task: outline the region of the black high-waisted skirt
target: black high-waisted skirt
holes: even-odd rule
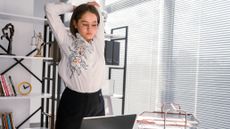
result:
[[[102,95],[101,90],[98,91],[94,93],[79,93],[68,88],[66,88],[63,93],[61,98],[60,103],[58,107],[56,121],[56,126],[55,124],[56,129],[79,129],[81,124],[82,119],[83,117],[96,116],[101,116],[105,115],[104,102],[103,96]]]

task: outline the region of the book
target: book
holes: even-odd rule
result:
[[[1,74],[0,76],[0,80],[2,92],[2,96],[5,96],[6,95],[4,89],[3,83],[1,79]]]
[[[0,96],[5,96],[3,90],[1,79],[0,80]]]
[[[3,76],[5,80],[6,84],[9,94],[9,96],[14,96],[14,93],[11,85],[9,81],[8,75],[4,74]]]
[[[11,123],[9,115],[9,113],[6,113],[6,117],[8,126],[8,129],[12,129]]]
[[[0,129],[3,129],[3,124],[2,121],[3,123],[2,118],[1,116],[2,116],[0,112]]]
[[[5,96],[10,96],[7,85],[5,79],[3,75],[0,75],[1,83],[2,81],[3,90],[5,94]]]
[[[11,123],[12,129],[15,129],[15,126],[13,116],[11,111],[9,114]]]
[[[9,81],[11,85],[12,89],[14,93],[14,96],[18,96],[17,95],[15,88],[15,85],[14,84],[11,76],[9,76]]]
[[[2,116],[3,123],[4,125],[4,129],[8,129],[8,126],[6,117],[6,113],[3,113]]]
[[[105,42],[104,53],[105,61],[106,65],[119,65],[120,59],[120,43],[118,42],[116,42],[112,40],[110,41],[106,40]]]

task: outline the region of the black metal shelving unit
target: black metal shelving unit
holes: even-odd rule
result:
[[[47,86],[45,90],[44,88],[43,91],[45,91],[49,93],[51,92],[52,93],[52,97],[42,101],[44,102],[45,100],[46,104],[46,112],[49,112],[50,110],[50,116],[47,116],[45,116],[45,127],[48,127],[49,122],[50,122],[50,129],[55,129],[55,122],[56,110],[58,106],[59,99],[58,95],[60,91],[59,90],[60,85],[59,84],[59,77],[57,74],[58,68],[57,70],[59,59],[60,61],[59,56],[60,52],[51,29],[47,23],[44,27],[44,41],[48,43],[50,43],[45,46],[44,45],[44,49],[48,49],[49,53],[45,53],[48,54],[45,56],[51,56],[53,59],[52,63],[50,63],[47,67],[45,63],[43,65],[45,69],[42,70],[47,71],[47,73],[43,72],[44,74],[48,74],[43,76],[47,76],[47,80],[45,85]],[[44,117],[41,117],[41,121],[44,121]],[[49,117],[50,117],[50,121],[49,119]],[[43,125],[40,126],[43,127]],[[45,77],[44,79],[46,79]],[[41,124],[43,124],[42,122]]]
[[[109,39],[112,41],[117,41],[124,40],[125,45],[124,46],[124,62],[123,66],[119,67],[117,67],[109,66],[108,79],[112,79],[111,77],[113,69],[114,70],[123,70],[123,81],[122,86],[123,84],[122,89],[122,106],[121,113],[124,114],[125,107],[125,103],[126,87],[126,80],[127,64],[127,55],[128,39],[128,26],[121,26],[123,27],[119,27],[111,29],[111,32],[112,36],[113,34],[121,35],[120,32],[117,34],[116,31],[119,31],[124,30],[124,34],[125,33],[123,36],[125,37],[117,37],[116,39],[116,37]]]

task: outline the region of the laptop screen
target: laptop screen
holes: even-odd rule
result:
[[[136,114],[132,114],[130,115],[126,115],[112,116],[108,116],[92,117],[87,117],[83,118],[82,122],[81,127],[80,129],[132,129],[136,119]]]

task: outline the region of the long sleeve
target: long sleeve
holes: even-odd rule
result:
[[[59,15],[69,12],[72,12],[74,8],[74,6],[70,4],[60,3],[47,3],[45,6],[45,10],[48,21],[50,26],[52,30],[54,35],[60,45],[61,44],[66,43],[66,40],[70,40],[65,38],[69,38],[67,30],[65,26],[61,20]]]
[[[69,12],[73,12],[74,7],[78,5],[74,5],[65,3],[58,2],[60,3],[47,3],[45,6],[46,18],[47,16],[48,22],[56,39],[60,47],[61,51],[63,51],[66,55],[70,54],[69,46],[71,46],[71,44],[73,41],[73,37],[72,37],[70,32],[66,27],[62,21],[59,15],[64,14]],[[83,4],[81,3],[83,2],[79,3],[77,4]]]
[[[100,54],[104,54],[104,47],[105,41],[104,36],[105,38],[104,34],[105,36],[104,31],[104,16],[103,18],[102,13],[100,9],[98,9],[98,11],[100,15],[100,23],[98,28],[97,33],[95,37],[95,42],[99,44],[97,45],[99,50],[103,53]]]

